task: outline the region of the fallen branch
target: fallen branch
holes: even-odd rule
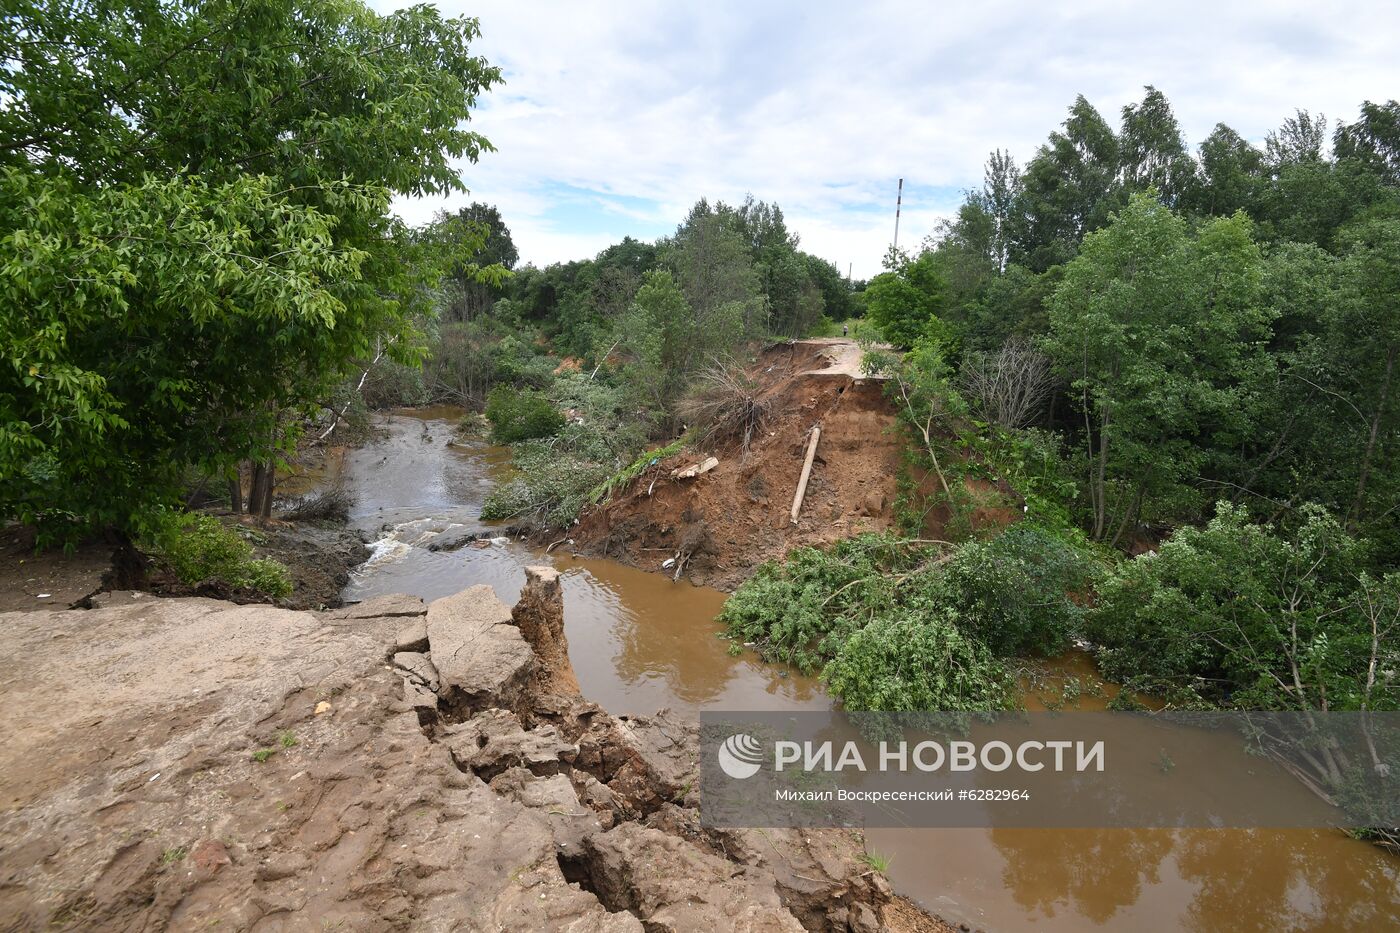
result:
[[[345,404],[337,413],[332,409],[334,416],[330,425],[317,439],[318,444],[325,441],[338,425],[353,402],[354,398],[359,395],[370,373],[383,357],[388,347],[392,345],[397,338],[390,339],[387,343],[380,346],[376,355],[363,372],[350,399]]]

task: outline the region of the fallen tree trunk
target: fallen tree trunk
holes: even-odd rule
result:
[[[790,513],[790,522],[795,524],[798,519],[813,465],[816,451],[820,436],[820,425],[813,425],[803,467],[799,479]]]

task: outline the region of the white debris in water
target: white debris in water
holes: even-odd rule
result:
[[[494,537],[487,540],[494,546],[503,546],[509,542],[509,538],[504,536]]]
[[[378,566],[400,560],[412,550],[410,545],[398,539],[395,533],[373,542],[369,545],[370,557],[356,569],[354,573],[361,574]]]

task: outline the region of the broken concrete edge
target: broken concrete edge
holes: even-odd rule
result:
[[[713,830],[700,827],[698,805],[698,726],[664,709],[651,717],[616,718],[581,696],[568,656],[558,570],[531,566],[519,602],[508,610],[489,586],[479,585],[429,604],[423,617],[403,624],[397,636],[392,662],[402,676],[404,703],[418,713],[419,726],[431,742],[446,749],[455,768],[486,783],[495,793],[542,814],[554,834],[560,866],[569,882],[596,896],[608,912],[639,919],[648,930],[738,929],[872,931],[884,928],[880,919],[894,898],[888,884],[861,861],[862,843],[850,830]]]

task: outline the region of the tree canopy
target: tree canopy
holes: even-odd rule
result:
[[[474,159],[490,145],[465,125],[479,96],[500,80],[499,71],[469,50],[479,28],[471,18],[445,19],[425,5],[381,16],[355,0],[205,0],[185,4],[148,0],[115,17],[105,7],[76,2],[26,3],[0,23],[0,262],[4,324],[0,344],[0,511],[62,530],[129,524],[145,505],[168,501],[185,466],[217,474],[243,458],[263,459],[290,437],[286,413],[315,403],[355,360],[382,346],[408,359],[422,350],[413,321],[442,265],[433,244],[412,236],[387,210],[391,195],[454,191],[462,186],[455,159]]]

